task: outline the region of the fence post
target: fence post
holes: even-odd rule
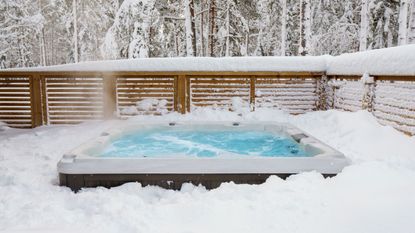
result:
[[[191,93],[190,76],[186,76],[185,79],[185,89],[186,87],[185,96],[185,102],[186,108],[185,108],[187,112],[190,112],[191,110]]]
[[[327,110],[327,97],[328,83],[328,79],[327,75],[323,74],[317,81],[317,88],[316,93],[318,97],[318,99],[316,105],[316,110]]]
[[[41,85],[41,81],[40,76],[38,73],[34,73],[30,78],[30,94],[31,108],[32,128],[34,128],[42,125],[43,123],[42,104]]]
[[[118,77],[106,73],[102,75],[103,79],[103,101],[104,107],[103,105],[104,117],[106,119],[111,119],[115,117],[115,112],[117,111],[117,107],[116,82],[116,78]]]
[[[46,77],[47,76],[41,75],[40,80],[41,78],[41,93],[42,103],[43,119],[43,123],[44,125],[48,125],[49,123],[49,117],[47,97],[47,91],[46,84],[47,86]]]
[[[251,111],[255,111],[255,92],[256,94],[255,83],[256,78],[255,76],[251,76],[250,79],[250,107]]]
[[[362,109],[371,112],[373,111],[373,102],[375,94],[375,78],[366,73],[362,76],[361,82],[362,80],[364,87],[362,99]]]
[[[177,77],[176,75],[175,86],[175,92],[174,107],[175,111],[185,114],[188,109],[189,106],[186,105],[186,101],[189,94],[187,94],[188,90],[187,77],[184,75],[178,75]]]

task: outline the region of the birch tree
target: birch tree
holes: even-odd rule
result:
[[[196,56],[196,41],[194,17],[194,4],[193,0],[184,0],[184,6],[185,8],[184,12],[185,20],[186,40],[186,48],[187,56]]]
[[[78,25],[77,6],[77,0],[73,0],[72,2],[73,12],[72,10],[73,18],[73,52],[74,62],[77,63],[78,63],[79,56],[78,53]]]
[[[42,23],[39,28],[39,44],[40,50],[39,54],[40,64],[42,66],[46,66],[46,52],[45,41],[44,24]],[[39,13],[41,15],[43,15],[43,8],[42,1],[40,0],[38,0],[37,5],[38,3]]]
[[[226,20],[225,18],[226,26],[226,35],[225,33],[226,39],[226,43],[225,56],[228,57],[230,56],[230,23],[230,5],[229,1],[227,1],[226,8]]]
[[[399,22],[398,41],[398,45],[405,45],[407,41],[407,33],[408,21],[407,23],[408,15],[408,1],[406,0],[400,0],[399,15]]]
[[[412,0],[410,6],[410,17],[408,35],[408,43],[413,44],[415,43],[415,0]]]
[[[359,47],[359,51],[364,51],[367,49],[367,45],[369,25],[369,0],[362,0],[361,11],[360,10],[361,15],[360,32],[359,43],[360,41]]]
[[[216,52],[216,38],[217,40],[216,32],[217,34],[216,14],[217,8],[216,4],[216,0],[209,0],[209,33],[208,38],[209,52],[209,56],[215,56]]]
[[[310,45],[311,39],[311,1],[309,0],[301,0],[300,3],[300,41],[299,52],[298,52],[301,56],[305,56],[309,54],[311,49]]]
[[[287,16],[288,18],[287,11],[287,1],[285,0],[280,0],[280,4],[282,8],[281,21],[281,33],[280,38],[281,36],[280,54],[281,56],[285,56],[286,52],[286,48],[287,32]]]

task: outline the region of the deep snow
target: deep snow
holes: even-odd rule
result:
[[[270,232],[377,232],[412,232],[415,228],[415,137],[409,137],[388,126],[381,126],[370,113],[362,111],[353,113],[335,111],[315,112],[294,116],[275,110],[259,109],[254,112],[244,111],[230,112],[216,111],[209,109],[198,109],[187,115],[173,113],[162,116],[139,116],[131,120],[145,121],[154,120],[241,120],[248,121],[271,120],[292,123],[344,153],[354,163],[336,177],[325,179],[319,174],[312,172],[295,175],[284,181],[276,177],[271,177],[263,185],[238,185],[227,183],[212,191],[207,191],[202,187],[186,185],[179,191],[166,190],[156,187],[142,187],[137,182],[110,189],[100,188],[85,189],[75,195],[67,188],[57,186],[56,163],[64,153],[88,139],[98,135],[107,128],[117,125],[118,121],[96,122],[70,126],[46,126],[31,130],[13,129],[0,130],[0,229],[9,232],[35,231],[40,232],[161,232],[166,233],[183,232],[239,232],[261,233]]]

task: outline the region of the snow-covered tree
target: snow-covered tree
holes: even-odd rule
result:
[[[207,40],[209,50],[208,55],[211,56],[215,56],[216,52],[217,52],[216,48],[217,34],[218,29],[217,24],[217,6],[216,1],[218,0],[209,0],[208,9],[209,13],[208,16],[209,33],[208,38],[208,42]]]
[[[0,0],[0,68],[62,64],[71,62],[92,60],[149,57],[200,56],[231,56],[314,55],[329,54],[336,55],[347,52],[388,47],[406,43],[415,43],[415,0],[259,0],[253,1],[237,0],[52,0]]]
[[[282,12],[282,5],[280,5],[281,2],[273,0],[261,0],[257,2],[257,11],[259,15],[255,28],[259,31],[258,32],[256,43],[257,42],[254,55],[262,56],[281,55],[281,48],[282,28],[281,21],[283,17]],[[285,38],[286,36],[286,22],[285,24]],[[285,20],[287,17],[285,15]],[[286,46],[284,44],[284,49]]]
[[[367,45],[369,29],[369,1],[371,0],[362,0],[360,15],[361,15],[360,29],[360,33],[359,42],[360,42],[359,47],[359,51],[364,51],[367,49]]]
[[[415,0],[412,0],[410,6],[410,17],[408,29],[408,43],[412,44],[415,43]]]
[[[186,40],[186,48],[187,56],[196,56],[196,37],[195,33],[194,12],[194,1],[192,0],[184,0],[184,12],[185,20]]]
[[[329,1],[320,1],[315,4],[312,14],[313,22],[312,32],[313,30],[312,43],[313,55],[331,54],[336,55],[347,52],[353,52],[358,50],[359,42],[359,38],[355,35],[359,35],[359,23],[360,21],[357,13],[360,6],[359,4],[349,1],[335,0]]]
[[[244,55],[242,50],[245,50],[246,46],[246,36],[249,30],[247,21],[241,13],[240,9],[234,0],[224,0],[218,8],[217,15],[218,20],[217,25],[218,29],[216,45],[217,50],[215,56],[237,56]]]
[[[77,63],[78,63],[79,59],[79,55],[78,40],[78,16],[77,9],[78,7],[77,0],[72,0],[72,4],[73,12],[72,10],[73,24],[73,46],[74,62]]]
[[[125,0],[120,7],[113,24],[107,33],[105,39],[103,52],[105,57],[110,59],[127,58],[144,58],[150,56],[150,34],[152,34],[152,26],[158,22],[159,13],[155,7],[155,0]]]
[[[33,5],[37,5],[36,2],[29,0],[15,0],[17,1],[0,0],[0,26],[0,56],[3,61],[3,66],[12,67],[28,67],[40,63],[39,52],[35,50],[39,45],[38,35],[43,27],[44,19],[40,13],[38,7],[34,8]]]
[[[407,25],[408,13],[408,1],[406,0],[400,0],[399,15],[399,24],[398,41],[398,45],[402,45],[406,44],[407,40],[407,31],[408,23]]]
[[[304,56],[309,55],[311,47],[311,0],[301,0],[300,3],[300,39],[299,51],[298,53],[302,56]]]
[[[390,1],[377,0],[373,0],[370,8],[371,18],[370,22],[369,31],[370,31],[368,39],[369,48],[375,49],[393,46],[395,43],[394,37],[397,37],[397,33],[394,29],[398,23],[397,14],[394,13],[398,11],[399,6],[398,2]]]
[[[102,58],[99,49],[104,40],[104,37],[108,29],[111,25],[113,21],[114,16],[114,12],[117,7],[117,1],[97,0],[90,0],[88,1],[78,1],[78,9],[77,13],[78,17],[77,23],[78,27],[78,51],[79,61],[97,60]]]
[[[280,0],[280,4],[282,8],[281,16],[281,20],[280,41],[280,54],[281,56],[285,56],[286,51],[287,35],[287,16],[288,18],[287,11],[287,1],[285,0]]]

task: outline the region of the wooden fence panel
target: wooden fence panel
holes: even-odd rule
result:
[[[44,81],[44,95],[45,101],[44,101],[47,117],[45,118],[48,124],[72,124],[90,120],[103,119],[104,114],[103,103],[103,78],[99,76],[76,76],[71,76],[73,77],[63,76],[49,76],[43,77]]]
[[[117,93],[117,110],[120,117],[124,118],[135,115],[142,114],[161,114],[161,113],[173,111],[175,102],[174,98],[175,96],[175,76],[124,76],[122,77],[117,77],[116,85]]]
[[[336,109],[340,109],[348,111],[356,111],[362,109],[362,101],[364,84],[360,80],[356,79],[346,79],[339,78],[335,79],[330,79],[329,86],[327,96],[327,101],[330,108]]]
[[[0,79],[0,121],[4,122],[12,127],[24,128],[28,128],[32,127],[32,111],[31,96],[30,91],[31,85],[30,76],[2,76]]]
[[[232,109],[233,104],[244,103],[252,109],[260,107],[280,108],[294,114],[327,108],[341,109],[349,111],[356,111],[366,107],[370,111],[383,123],[415,135],[415,77],[378,76],[368,83],[363,83],[358,76],[330,76],[323,80],[319,74],[305,74],[299,75],[295,73],[273,74],[263,73],[191,73],[151,73],[132,72],[104,73],[95,72],[55,73],[34,73],[0,73],[0,120],[13,127],[34,127],[44,124],[72,124],[84,121],[108,118],[115,116],[122,118],[140,114],[160,114],[172,111],[185,112],[191,111],[191,107],[211,106],[222,109]],[[368,104],[363,101],[367,95],[370,89]]]
[[[203,107],[208,106],[223,109],[232,109],[232,101],[240,101],[235,99],[236,98],[240,99],[244,103],[250,103],[250,77],[248,76],[237,77],[231,76],[190,76],[189,79],[189,88],[190,86],[189,101],[190,101],[189,105],[193,107]]]
[[[278,108],[294,114],[297,114],[316,110],[319,97],[317,94],[317,78],[312,78],[278,77],[274,77],[256,77],[255,86],[255,107],[265,107]]]
[[[391,125],[400,130],[414,134],[415,134],[415,82],[401,81],[377,81],[376,85],[374,103],[374,114],[379,120],[383,124]]]

